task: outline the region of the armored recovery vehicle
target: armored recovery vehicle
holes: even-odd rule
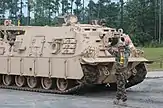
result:
[[[142,82],[145,78],[147,71],[145,64],[148,60],[143,57],[143,52],[137,49],[134,46],[128,35],[124,34],[122,29],[116,30],[115,28],[111,28],[100,25],[96,23],[92,24],[80,24],[75,16],[70,16],[65,18],[65,23],[61,26],[56,27],[42,26],[22,26],[6,25],[0,26],[0,87],[4,88],[20,90],[24,90],[42,92],[58,93],[62,94],[67,93],[73,93],[82,87],[88,84],[92,85],[101,84],[110,84],[111,86],[116,83],[115,76],[115,57],[109,53],[107,49],[113,42],[113,40],[120,39],[126,39],[130,40],[129,45],[132,52],[129,59],[128,70],[126,74],[128,81],[126,88],[130,87]]]

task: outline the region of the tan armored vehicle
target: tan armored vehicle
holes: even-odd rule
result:
[[[64,25],[57,27],[52,27],[46,26],[42,27],[36,26],[15,26],[9,24],[5,26],[0,26],[0,78],[1,88],[5,88],[21,90],[25,90],[42,92],[63,93],[72,93],[83,87],[88,84],[111,84],[109,85],[115,84],[115,58],[107,50],[113,41],[111,40],[117,39],[119,40],[123,37],[128,40],[130,39],[128,35],[124,34],[122,29],[117,30],[112,28],[105,27],[95,23],[93,24],[79,24],[75,16],[66,16]],[[136,49],[130,40],[129,42],[132,53],[129,59],[128,70],[126,76],[128,79],[127,88],[135,85],[141,82],[145,79],[147,72],[145,65],[147,61],[143,56],[142,52]]]

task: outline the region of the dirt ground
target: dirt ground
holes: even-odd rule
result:
[[[115,96],[115,92],[113,91],[109,91],[103,90],[98,92],[90,93],[90,92],[80,95],[60,95],[56,94],[40,93],[21,91],[19,91],[4,89],[0,89],[0,108],[163,108],[163,86],[162,88],[163,82],[163,78],[159,78],[158,76],[163,76],[163,72],[155,72],[151,73],[151,72],[147,75],[147,79],[142,83],[127,90],[128,96],[128,103],[127,101],[128,106],[126,107],[115,105],[113,105],[113,100]]]

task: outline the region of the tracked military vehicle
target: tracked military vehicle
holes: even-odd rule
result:
[[[118,39],[118,40],[122,38],[130,40],[129,45],[132,52],[129,59],[128,70],[126,73],[126,77],[128,81],[126,88],[130,87],[142,82],[145,78],[147,71],[145,64],[148,60],[143,57],[143,52],[137,49],[134,46],[128,35],[124,33],[122,29],[117,30],[114,28],[109,28],[101,25],[97,23],[87,24],[80,24],[77,20],[76,16],[71,15],[64,18],[65,23],[60,26],[55,27],[45,26],[15,26],[8,23],[5,25],[0,26],[0,87],[3,88],[43,92],[58,93],[62,94],[65,93],[73,93],[80,89],[86,85],[107,84],[115,84],[115,57],[109,53],[107,49],[108,49],[113,42],[114,39]]]

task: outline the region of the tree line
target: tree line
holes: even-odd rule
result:
[[[5,18],[6,13],[8,13],[8,18],[12,20],[14,24],[17,24],[18,19],[19,20],[21,21],[21,25],[42,26],[48,25],[51,26],[56,26],[58,22],[57,21],[57,16],[59,16],[64,15],[69,13],[74,14],[79,17],[78,18],[81,24],[82,23],[88,23],[92,20],[106,19],[106,25],[110,27],[121,28],[123,28],[125,33],[128,33],[131,37],[136,46],[150,46],[154,47],[159,46],[163,46],[161,43],[162,43],[163,37],[162,38],[163,32],[163,26],[162,28],[163,22],[163,4],[162,0],[127,0],[127,2],[124,2],[124,0],[119,0],[119,2],[113,2],[110,0],[98,0],[98,2],[95,2],[92,0],[40,0],[0,0],[0,10],[1,24]],[[23,10],[24,8],[27,9],[27,16],[24,15]],[[84,5],[86,1],[88,1],[88,5]]]

